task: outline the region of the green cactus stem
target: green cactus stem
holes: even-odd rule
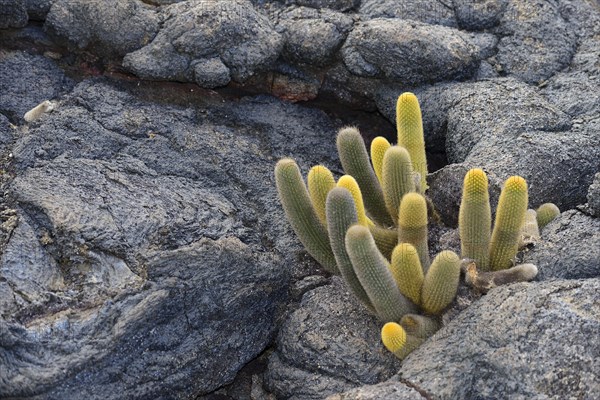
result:
[[[364,196],[365,207],[373,220],[377,223],[383,226],[392,226],[393,222],[386,210],[383,192],[376,175],[371,165],[364,141],[356,128],[349,127],[341,130],[338,134],[336,143],[341,163],[345,172],[355,178],[359,185]]]
[[[403,196],[408,193],[415,191],[415,184],[413,180],[413,169],[409,154],[405,148],[398,146],[392,146],[386,152],[383,159],[382,174],[382,184],[385,203],[388,211],[394,222],[397,222],[400,203]]]
[[[371,311],[375,311],[354,270],[352,264],[345,247],[345,239],[346,233],[351,226],[358,223],[358,218],[353,197],[349,191],[344,188],[338,187],[331,190],[328,195],[326,203],[327,227],[331,245],[339,271],[352,293]]]
[[[491,289],[498,286],[511,283],[529,281],[533,279],[537,276],[538,270],[534,264],[521,264],[508,269],[495,271],[478,271],[477,267],[475,262],[463,264],[463,269],[465,273],[465,283],[483,293],[487,292]]]
[[[386,259],[390,261],[393,250],[398,243],[398,234],[396,229],[388,229],[382,228],[376,225],[370,225],[369,229],[372,235],[379,250]]]
[[[331,273],[337,274],[338,270],[330,244],[327,232],[312,205],[309,194],[301,175],[300,170],[296,163],[291,159],[286,158],[281,160],[276,164],[275,171],[276,184],[279,196],[288,220],[296,234],[310,255]]]
[[[394,248],[391,258],[390,269],[399,289],[401,293],[415,304],[419,305],[421,301],[421,289],[423,284],[424,276],[423,272],[417,251],[410,243],[400,243]]]
[[[311,168],[307,176],[308,189],[313,206],[319,218],[324,225],[326,225],[326,218],[325,205],[328,192],[336,186],[335,180],[330,170],[320,164]]]
[[[382,183],[382,171],[384,154],[391,145],[384,137],[379,136],[374,139],[371,143],[370,149],[371,159],[374,171],[380,183]]]
[[[420,194],[412,192],[403,196],[399,207],[398,230],[398,243],[410,243],[415,247],[419,255],[420,261],[425,273],[429,267],[430,263],[429,253],[428,255],[427,204],[425,198]]]
[[[417,97],[413,93],[407,92],[400,95],[397,101],[396,114],[396,118],[398,137],[398,145],[406,148],[409,154],[413,165],[413,169],[419,173],[421,178],[421,182],[420,187],[423,194],[428,187],[426,182],[427,170],[427,162],[426,158],[424,136],[421,111]]]
[[[368,228],[361,225],[354,225],[347,232],[345,241],[346,249],[352,263],[354,270],[378,315],[383,321],[400,321],[403,315],[414,311],[414,306],[401,294],[389,269],[389,263],[378,250]]]
[[[521,177],[517,176],[513,176],[507,179],[501,192],[498,204],[494,226],[491,239],[489,257],[491,270],[495,271],[510,268],[518,250],[520,236],[522,227],[524,223],[528,204],[528,197],[527,182]]]
[[[459,213],[459,231],[461,243],[461,254],[463,258],[467,258],[474,259],[481,270],[485,271],[489,269],[489,245],[491,234],[491,211],[488,190],[488,180],[484,171],[480,169],[472,169],[467,172],[464,179],[462,198]]]
[[[560,214],[560,210],[555,204],[551,203],[545,203],[540,206],[537,210],[537,217],[538,227],[540,231],[549,223],[553,220]]]
[[[424,279],[422,290],[421,306],[426,313],[435,315],[440,314],[452,301],[456,295],[459,282],[461,263],[460,258],[453,251],[441,251],[434,259],[429,270]]]
[[[407,334],[419,338],[426,339],[430,337],[441,328],[442,324],[438,319],[417,314],[407,314],[400,320],[400,325],[403,327]]]
[[[402,360],[415,349],[419,347],[424,341],[424,339],[415,337],[411,335],[408,335],[402,326],[394,322],[388,322],[382,327],[381,334],[381,338],[384,346],[398,358]]]

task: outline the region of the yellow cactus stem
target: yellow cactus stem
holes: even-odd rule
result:
[[[460,277],[461,261],[457,254],[451,251],[441,251],[434,259],[429,270],[424,279],[421,295],[421,306],[426,313],[434,315],[440,314],[453,300],[457,292]]]
[[[327,195],[332,188],[336,187],[336,182],[330,170],[320,164],[316,166],[312,167],[308,174],[307,180],[310,197],[314,208],[319,218],[324,225],[327,225],[325,208]]]
[[[328,234],[324,226],[320,221],[311,202],[310,197],[299,168],[294,160],[287,158],[279,161],[275,168],[275,177],[278,194],[288,220],[296,234],[310,255],[322,265],[325,269],[334,274],[340,274],[330,244]]]
[[[347,189],[351,194],[354,200],[356,208],[358,219],[358,223],[364,226],[371,226],[375,224],[367,217],[365,210],[362,194],[357,182],[352,176],[348,175],[344,175],[338,180],[337,187],[341,187]]]
[[[441,328],[442,325],[438,317],[430,317],[417,314],[407,314],[401,318],[400,324],[404,329],[407,334],[419,338],[425,339],[430,337]]]
[[[391,145],[388,140],[383,137],[379,136],[374,139],[371,143],[370,149],[371,159],[372,164],[376,175],[380,183],[382,183],[382,171],[384,154]]]
[[[488,189],[488,180],[484,171],[480,169],[472,169],[467,172],[464,179],[462,199],[459,211],[459,232],[461,243],[461,254],[463,258],[467,258],[475,260],[479,269],[486,272],[489,268],[489,245],[491,234],[491,212]]]
[[[396,118],[398,137],[398,145],[407,149],[410,155],[414,170],[420,174],[421,180],[420,188],[423,194],[428,187],[426,182],[427,170],[427,164],[421,111],[417,97],[413,93],[407,92],[400,95],[397,101],[396,114]]]
[[[392,254],[391,259],[390,269],[401,293],[415,304],[419,305],[421,301],[421,290],[424,278],[423,272],[417,251],[414,246],[408,243],[400,243],[395,248]]]
[[[560,214],[560,210],[555,204],[551,203],[542,204],[536,211],[537,213],[537,217],[538,227],[540,231],[549,223],[553,220]]]
[[[424,273],[429,269],[430,261],[428,248],[427,211],[427,206],[426,201],[423,195],[412,192],[403,196],[399,207],[398,230],[398,243],[410,243],[416,248]]]
[[[415,185],[413,179],[413,170],[412,165],[408,151],[404,148],[399,146],[391,146],[386,152],[384,156],[382,170],[382,185],[385,203],[388,211],[394,222],[397,223],[399,206],[402,198],[407,193],[415,191]]]
[[[385,347],[397,357],[402,360],[411,352],[422,344],[424,340],[420,338],[417,338],[407,334],[400,324],[393,322],[388,322],[382,327],[381,334],[382,341]]]
[[[526,180],[519,176],[513,176],[507,179],[501,192],[498,204],[494,226],[491,239],[489,257],[491,270],[500,270],[509,268],[513,266],[513,261],[518,250],[520,235],[525,219],[528,203],[528,192]]]

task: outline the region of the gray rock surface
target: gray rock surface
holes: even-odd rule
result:
[[[380,18],[358,23],[350,34],[342,49],[342,54],[346,65],[352,73],[360,76],[384,78],[399,82],[405,85],[412,85],[443,80],[467,78],[475,72],[478,64],[477,58],[479,49],[466,34],[456,29],[417,22],[408,22],[398,19],[386,19]]]
[[[442,25],[456,27],[457,23],[455,15],[452,6],[442,1],[433,0],[362,0],[359,11],[362,16],[369,19],[378,18],[392,18],[422,22],[430,24]]]
[[[588,206],[592,214],[596,217],[600,218],[600,171],[594,177],[593,183],[589,187],[587,196]]]
[[[452,2],[459,27],[463,29],[477,31],[492,28],[498,25],[507,6],[508,0],[453,0]]]
[[[295,0],[295,3],[301,6],[316,8],[328,8],[341,11],[347,11],[357,7],[361,2],[361,0]]]
[[[471,306],[406,358],[398,375],[384,383],[332,398],[352,399],[395,398],[395,393],[405,393],[407,383],[421,390],[428,398],[451,399],[473,398],[494,399],[500,392],[516,399],[577,397],[591,400],[600,388],[600,343],[597,339],[597,333],[600,329],[600,279],[583,280],[561,280],[538,283],[521,283],[495,288]]]
[[[272,171],[276,158],[295,155],[303,167],[320,161],[335,168],[332,122],[317,110],[302,109],[267,97],[230,102],[175,90],[155,90],[134,84],[122,90],[103,80],[80,83],[71,94],[61,100],[60,107],[22,135],[13,148],[16,177],[8,187],[8,196],[18,218],[1,258],[0,358],[5,360],[0,373],[0,397],[32,397],[73,399],[100,394],[105,398],[191,397],[209,392],[231,381],[239,369],[263,350],[274,337],[280,316],[288,300],[291,280],[314,269],[285,220],[275,194]],[[183,104],[159,104],[170,98]]]
[[[343,43],[353,24],[353,19],[344,14],[327,9],[321,10],[304,7],[286,9],[277,15],[276,30],[282,34],[284,39],[283,56],[289,61],[304,64],[321,66],[331,63],[335,54]]]
[[[73,83],[54,62],[42,56],[32,55],[22,52],[0,52],[0,97],[0,110],[13,124],[22,124],[24,114],[45,100],[52,100],[73,87]]]
[[[384,349],[380,339],[381,322],[371,315],[366,310],[347,290],[340,278],[333,277],[330,285],[317,288],[305,294],[298,309],[293,312],[283,324],[277,340],[277,351],[271,355],[267,375],[267,384],[273,393],[282,398],[297,399],[322,399],[326,395],[342,391],[364,384],[371,384],[385,380],[397,371],[400,363]]]
[[[30,21],[31,20],[37,20],[41,21],[45,20],[48,13],[52,4],[57,0],[25,0],[25,4]]]
[[[0,29],[19,28],[23,27],[27,24],[28,18],[27,9],[24,0],[0,0]]]
[[[566,279],[594,278],[600,276],[600,220],[589,216],[575,210],[571,210],[563,213],[541,230],[541,240],[523,254],[523,261],[538,266],[538,280],[545,280],[557,278]]]
[[[556,2],[547,2],[543,0],[509,0],[504,11],[496,33],[501,36],[498,46],[497,60],[505,72],[528,83],[536,83],[547,79],[557,72],[568,66],[577,47],[577,37],[574,28],[564,19]]]
[[[121,57],[128,53],[138,49],[150,42],[158,31],[160,22],[158,16],[152,7],[136,0],[109,0],[101,2],[92,2],[85,0],[56,0],[52,6],[46,18],[45,28],[58,39],[66,43],[69,47],[81,50],[87,50],[105,57]]]
[[[256,11],[248,0],[233,0],[224,2],[184,2],[171,5],[161,11],[162,24],[160,30],[154,39],[150,38],[151,43],[126,55],[123,60],[123,65],[129,70],[142,78],[149,79],[195,81],[199,83],[209,83],[208,87],[220,86],[227,83],[222,77],[223,66],[230,70],[230,79],[243,82],[260,70],[269,67],[279,55],[283,42],[281,37],[273,28],[266,16]],[[212,59],[213,68],[190,69],[190,65]],[[215,80],[214,76],[220,76],[219,81]]]

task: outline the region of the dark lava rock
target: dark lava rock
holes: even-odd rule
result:
[[[430,24],[442,25],[456,27],[457,23],[454,11],[452,6],[437,0],[403,0],[399,1],[395,0],[362,0],[359,11],[362,17],[367,19],[382,18],[392,18],[422,22]]]
[[[496,32],[501,36],[498,46],[497,59],[505,72],[528,83],[536,83],[547,79],[560,70],[568,66],[577,47],[576,29],[568,24],[562,16],[557,2],[549,2],[542,0],[510,0],[507,4]]]
[[[46,19],[46,17],[52,5],[57,0],[25,0],[25,3],[29,19],[42,21]]]
[[[287,60],[298,63],[321,66],[331,63],[335,54],[341,46],[352,26],[353,22],[352,18],[342,13],[326,9],[320,10],[304,7],[290,8],[279,14],[276,29],[283,35],[285,43],[283,49],[283,55]]]
[[[20,124],[24,122],[23,117],[25,113],[45,100],[51,100],[73,87],[73,83],[53,61],[42,56],[32,55],[22,52],[4,52],[0,51],[0,99],[0,112],[4,114],[15,124]]]
[[[271,355],[267,375],[267,384],[273,393],[282,398],[297,399],[321,399],[327,395],[365,384],[377,383],[387,379],[396,372],[400,364],[398,360],[387,352],[381,343],[380,336],[381,322],[367,312],[365,308],[347,290],[341,278],[333,277],[330,285],[317,288],[305,294],[299,308],[292,313],[284,323],[279,333],[276,352]]]
[[[268,68],[279,56],[283,43],[281,36],[276,32],[267,17],[255,10],[252,4],[246,0],[235,0],[226,2],[182,2],[164,8],[161,12],[162,24],[160,30],[154,39],[150,38],[151,43],[138,50],[126,55],[123,60],[123,65],[132,72],[145,79],[196,81],[199,85],[212,88],[226,84],[232,79],[242,83],[260,70]],[[201,68],[189,68],[201,62]]]
[[[0,29],[19,28],[26,26],[28,19],[27,9],[24,0],[0,0]]]
[[[535,264],[538,268],[537,280],[545,280],[557,278],[574,279],[600,277],[600,219],[590,217],[574,209],[563,213],[541,230],[541,238],[533,247],[524,253],[523,262]]]
[[[319,9],[324,8],[328,8],[341,11],[348,11],[359,6],[362,0],[294,0],[295,3],[301,6],[311,7]]]
[[[476,70],[478,63],[477,57],[479,49],[466,34],[456,29],[397,19],[373,19],[355,25],[342,49],[342,54],[346,65],[351,72],[359,76],[385,78],[407,85],[414,85],[422,83],[465,78],[471,76]]]
[[[111,82],[94,80],[80,83],[71,94],[62,99],[57,109],[22,133],[13,150],[16,178],[8,185],[8,202],[16,211],[11,226],[3,223],[3,229],[12,229],[0,262],[0,317],[0,397],[95,398],[99,392],[104,399],[173,397],[188,398],[212,391],[231,381],[242,366],[262,352],[274,337],[293,280],[314,268],[287,224],[275,193],[272,171],[276,158],[295,156],[304,170],[318,161],[337,169],[331,121],[320,111],[301,108],[265,97],[228,101],[182,90],[151,89],[133,84],[120,90]],[[183,105],[168,104],[168,94]]]
[[[600,218],[600,171],[594,177],[592,185],[590,185],[587,196],[588,206],[590,210],[593,215]]]
[[[509,0],[453,0],[454,10],[459,26],[464,29],[477,31],[491,28],[499,24],[500,20]]]
[[[159,28],[159,19],[153,7],[136,0],[110,0],[99,2],[91,2],[87,0],[56,0],[52,6],[46,18],[45,28],[56,37],[70,46],[80,50],[87,50],[105,57],[120,57],[141,47],[152,41]]]
[[[435,399],[494,399],[500,394],[513,398],[577,398],[592,399],[600,387],[600,343],[596,337],[600,327],[600,279],[583,280],[559,280],[540,283],[522,283],[494,288],[406,358],[398,375],[384,383],[336,396],[331,399],[348,399],[395,398],[395,393],[405,393],[407,385],[419,389],[422,396]]]

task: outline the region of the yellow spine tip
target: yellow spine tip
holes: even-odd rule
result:
[[[421,194],[414,192],[410,192],[403,196],[400,204],[399,221],[400,225],[408,228],[413,227],[420,227],[427,224],[427,206],[425,198]]]
[[[525,179],[519,176],[511,176],[506,180],[505,185],[505,190],[512,192],[526,192],[527,190],[527,183]]]
[[[416,104],[418,105],[418,100],[415,94],[411,92],[403,92],[398,98],[397,102],[398,106],[403,105],[401,106]]]
[[[406,344],[407,336],[405,330],[398,324],[394,322],[387,322],[383,327],[381,331],[381,335],[382,341],[384,345],[390,352],[394,353],[402,348]]]

